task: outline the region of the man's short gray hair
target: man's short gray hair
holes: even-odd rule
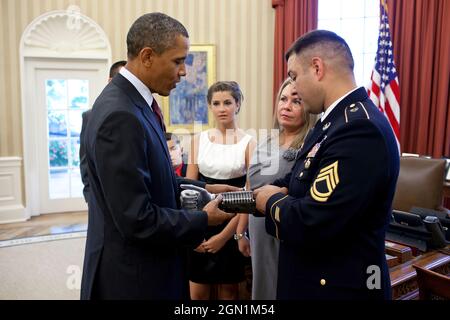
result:
[[[161,54],[168,49],[174,46],[176,37],[181,35],[187,38],[189,37],[187,30],[179,21],[165,14],[155,12],[157,13],[148,13],[138,18],[131,27],[127,35],[127,54],[129,58],[135,58],[143,48],[148,47],[152,48],[157,54]]]

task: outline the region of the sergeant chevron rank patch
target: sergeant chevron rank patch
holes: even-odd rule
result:
[[[339,183],[338,165],[338,161],[333,162],[335,163],[321,169],[310,190],[311,195],[313,199],[319,202],[326,202]]]

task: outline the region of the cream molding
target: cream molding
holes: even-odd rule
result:
[[[70,6],[67,10],[51,11],[38,17],[30,23],[22,35],[21,46],[21,54],[25,57],[48,57],[79,58],[103,58],[110,55],[110,49],[107,36],[97,23],[88,17],[80,13],[79,8],[75,6]]]
[[[21,173],[22,158],[16,157],[0,157],[0,223],[23,221],[27,219],[26,213],[22,201],[22,189],[21,184],[22,180]]]
[[[0,167],[21,167],[22,159],[23,158],[17,157],[0,157]]]

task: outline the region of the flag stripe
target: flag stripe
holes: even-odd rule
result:
[[[391,108],[392,111],[395,116],[396,121],[399,122],[400,116],[399,111],[398,98],[397,98],[392,90],[392,85],[390,85],[386,87],[386,93],[385,95],[387,100],[389,101]]]
[[[390,105],[389,101],[387,99],[386,103],[385,108],[386,117],[387,116],[393,130],[397,139],[398,140],[399,140],[400,132],[399,124],[394,114]]]
[[[399,91],[398,80],[396,77],[395,81],[391,81],[390,84],[391,89],[394,94],[396,99],[399,100],[400,95]]]

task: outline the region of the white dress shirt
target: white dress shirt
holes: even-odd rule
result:
[[[141,95],[147,103],[151,110],[153,111],[151,107],[152,105],[153,99],[154,99],[150,90],[145,84],[132,73],[124,67],[120,69],[119,73],[132,83],[132,84],[137,90]]]

